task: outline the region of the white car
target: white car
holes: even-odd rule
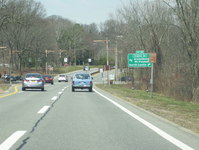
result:
[[[89,66],[84,66],[84,70],[83,68],[84,71],[89,71],[90,70]]]
[[[65,74],[60,74],[58,77],[58,82],[63,82],[61,81],[68,82],[68,76]]]

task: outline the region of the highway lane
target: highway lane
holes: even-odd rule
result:
[[[62,150],[67,149],[75,150],[84,149],[112,149],[116,150],[131,149],[152,149],[163,150],[165,149],[174,150],[181,149],[176,146],[158,135],[150,129],[145,126],[116,107],[94,92],[90,93],[86,91],[81,91],[72,93],[70,88],[67,88],[64,92],[60,99],[55,103],[53,107],[43,121],[39,124],[37,129],[31,133],[30,132],[24,137],[25,143],[21,141],[18,147],[22,146],[21,147],[22,150],[31,150],[36,149],[38,150],[47,149],[51,150],[58,149]]]
[[[99,90],[92,92],[78,90],[77,92],[71,92],[70,82],[68,83],[56,83],[54,86],[48,85],[45,92],[37,91],[26,91],[0,100],[0,129],[4,132],[0,132],[0,144],[13,133],[20,130],[26,131],[11,148],[11,150],[41,150],[45,149],[52,150],[56,149],[61,150],[69,149],[67,150],[104,149],[111,150],[109,149],[120,150],[127,149],[150,150],[162,150],[166,149],[173,150],[182,149],[156,133],[144,124],[131,116],[123,110],[111,102],[106,99],[109,98],[118,104],[159,128],[177,139],[191,148],[195,149],[199,149],[198,136],[188,133],[176,126],[124,102],[119,99]],[[40,114],[36,113],[44,106],[50,106],[49,110],[44,114]],[[61,91],[62,93],[58,100],[52,100],[53,97],[58,96]],[[98,95],[98,91],[103,94],[102,95]]]
[[[26,130],[32,128],[35,123],[41,118],[41,114],[38,114],[38,111],[44,106],[48,106],[52,104],[53,102],[52,98],[56,96],[59,96],[59,92],[61,92],[64,87],[68,87],[69,83],[55,83],[55,85],[46,84],[45,87],[45,91],[35,90],[33,90],[21,91],[21,87],[19,85],[19,92],[16,94],[6,97],[0,99],[0,143],[1,143],[13,133],[16,131],[21,130]]]

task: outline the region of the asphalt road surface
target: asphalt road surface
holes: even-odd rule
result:
[[[180,127],[145,111],[127,103],[100,90],[95,87],[93,92],[88,92],[88,90],[76,90],[76,92],[72,92],[70,79],[67,83],[63,82],[59,83],[55,81],[55,85],[45,84],[45,91],[33,90],[21,91],[21,87],[19,86],[19,91],[15,94],[6,97],[0,98],[0,150],[83,150],[178,150],[182,149],[187,150],[199,149],[199,136],[183,129]],[[94,82],[98,82],[100,77],[94,77]]]

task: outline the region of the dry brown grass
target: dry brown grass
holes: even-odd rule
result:
[[[1,94],[9,88],[9,84],[5,84],[1,82],[0,83],[0,94]]]
[[[148,111],[160,116],[181,126],[190,130],[191,130],[196,133],[199,133],[199,105],[197,104],[192,103],[178,100],[174,99],[161,95],[155,93],[153,94],[153,98],[150,97],[150,93],[148,93],[144,91],[137,90],[133,90],[127,86],[125,85],[111,85],[111,87],[100,85],[96,86],[114,95],[123,99]]]

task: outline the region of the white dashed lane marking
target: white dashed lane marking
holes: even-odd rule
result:
[[[51,107],[49,106],[45,106],[37,112],[39,113],[37,114],[43,114]]]
[[[18,140],[27,132],[25,131],[17,131],[14,133],[0,145],[0,150],[9,150],[17,141]]]
[[[59,97],[55,96],[50,100],[54,101],[58,99],[57,98]]]

